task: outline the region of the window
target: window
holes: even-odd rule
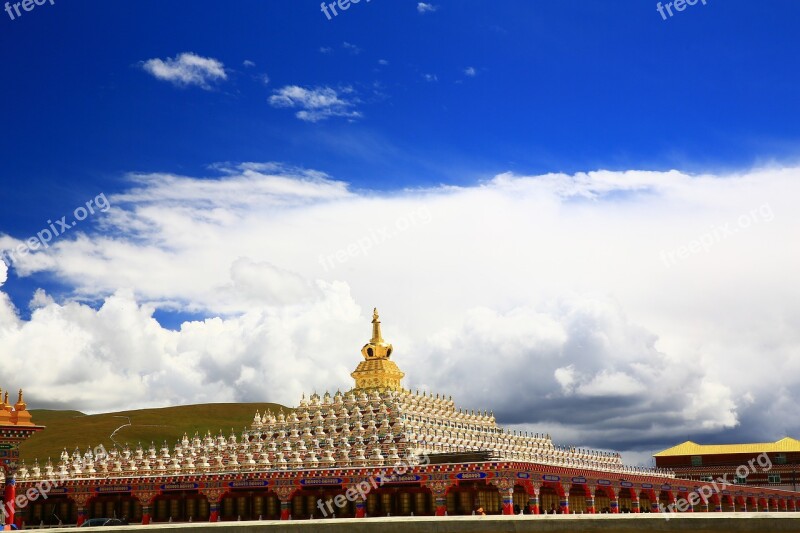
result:
[[[713,476],[707,475],[706,476],[702,476],[700,477],[700,481],[707,482],[713,482]]]
[[[780,474],[769,474],[768,477],[768,482],[771,483],[781,483],[781,478]]]
[[[736,476],[734,482],[736,484],[746,484],[747,480],[747,478],[746,477]]]
[[[702,466],[702,456],[692,456],[691,459],[691,465],[694,466]]]
[[[779,454],[775,454],[773,461],[776,464],[786,464],[787,462],[787,458],[785,453],[777,453]]]

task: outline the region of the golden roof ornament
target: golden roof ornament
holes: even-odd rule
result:
[[[27,406],[23,398],[23,390],[19,388],[18,400],[17,404],[15,406],[15,410],[23,410],[27,409]]]
[[[382,337],[381,324],[377,308],[373,310],[372,329],[372,337],[368,343],[362,349],[362,354],[366,360],[390,358],[393,348],[391,344],[386,343]]]
[[[402,390],[400,382],[404,375],[394,362],[390,360],[393,350],[392,345],[385,342],[382,335],[380,318],[376,307],[373,312],[372,323],[372,336],[370,340],[361,350],[364,359],[351,375],[356,381],[355,389],[360,390]]]

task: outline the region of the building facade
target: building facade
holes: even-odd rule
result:
[[[728,479],[737,486],[745,485],[775,488],[796,491],[799,479],[797,470],[800,459],[800,441],[786,437],[775,442],[742,444],[703,445],[688,441],[653,455],[658,467],[670,469],[680,476],[688,479],[707,481],[721,477]]]
[[[669,469],[624,466],[619,454],[556,445],[549,435],[508,431],[497,424],[492,413],[459,408],[450,397],[402,388],[403,373],[392,358],[393,346],[383,340],[377,309],[372,320],[372,338],[361,350],[363,359],[352,374],[355,383],[351,391],[303,397],[290,412],[256,413],[250,427],[240,435],[187,435],[173,446],[116,449],[98,457],[91,452],[63,453],[58,464],[21,466],[16,473],[19,491],[38,496],[16,511],[18,524],[79,524],[91,517],[126,517],[130,522],[201,521],[470,514],[481,506],[487,513],[541,513],[658,512],[680,500],[689,500],[688,511],[752,510],[797,511],[800,494],[783,490],[745,486],[705,493],[699,481],[678,477]]]

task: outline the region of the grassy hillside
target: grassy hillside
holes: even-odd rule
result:
[[[91,415],[86,415],[78,411],[32,410],[33,422],[48,427],[21,445],[20,450],[21,457],[30,465],[36,457],[42,465],[50,456],[56,464],[64,447],[71,453],[77,446],[83,454],[87,448],[101,444],[110,449],[113,445],[110,435],[117,429],[113,439],[118,443],[129,443],[132,448],[140,441],[146,448],[152,441],[159,445],[166,439],[171,448],[186,432],[190,437],[197,431],[203,434],[210,429],[214,435],[221,429],[227,437],[232,428],[239,437],[243,427],[250,425],[256,410],[263,412],[268,409],[276,412],[281,406],[276,404],[254,403],[209,404],[138,410]]]

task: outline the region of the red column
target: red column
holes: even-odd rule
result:
[[[280,514],[280,520],[289,520],[291,513],[291,499],[280,499],[280,506],[281,509]]]
[[[356,507],[355,518],[366,518],[366,501],[359,497],[356,501]]]
[[[15,516],[16,482],[13,474],[7,474],[5,490],[4,496],[6,511],[6,523],[10,524],[14,523]]]
[[[529,500],[528,505],[530,514],[536,515],[540,514],[540,506],[538,497],[538,493],[533,495],[529,495]]]
[[[214,503],[210,503],[209,507],[210,513],[209,522],[219,522],[219,509],[220,505],[219,501]]]
[[[605,488],[605,490],[609,497],[609,512],[612,514],[619,514],[619,494],[620,490],[610,486],[609,486]]]
[[[86,518],[86,511],[84,507],[79,506],[77,510],[77,526],[79,527],[85,522]]]
[[[445,516],[447,511],[446,493],[442,492],[443,493],[437,493],[433,496],[435,496],[435,516]]]
[[[142,525],[149,525],[151,521],[151,506],[150,504],[146,504],[142,506]]]
[[[570,484],[562,484],[559,504],[562,514],[569,514],[569,495],[572,485]]]
[[[502,514],[505,515],[514,515],[513,502],[513,488],[502,488],[498,489],[500,493]]]
[[[596,502],[595,500],[596,486],[587,484],[586,489],[586,510],[587,514],[596,514]]]

